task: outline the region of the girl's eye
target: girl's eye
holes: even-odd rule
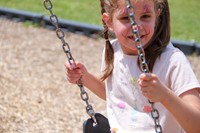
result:
[[[147,19],[151,17],[150,15],[144,15],[140,17],[143,19]]]
[[[128,16],[124,16],[124,17],[119,18],[122,20],[128,20],[130,18]]]

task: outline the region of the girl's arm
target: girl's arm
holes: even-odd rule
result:
[[[198,89],[192,89],[182,94],[178,97],[172,92],[169,91],[167,95],[163,101],[161,102],[173,115],[182,127],[189,133],[200,133],[200,101],[199,94],[197,90]]]
[[[140,85],[143,95],[149,99],[153,102],[159,102],[164,105],[167,110],[173,114],[173,115],[179,123],[185,130],[188,133],[200,133],[200,99],[199,95],[198,88],[195,88],[185,92],[180,95],[179,97],[175,95],[173,91],[172,91],[166,86],[162,83],[159,80],[155,74],[147,73],[145,74],[141,74],[138,80],[138,84]]]
[[[67,79],[70,83],[75,84],[76,84],[79,79],[81,78],[81,81],[83,85],[89,89],[95,94],[101,98],[105,100],[106,99],[105,88],[105,83],[100,80],[90,73],[89,73],[84,65],[78,62],[76,64],[72,65],[71,65],[67,62],[66,61],[65,66],[67,70],[66,75],[67,75]]]
[[[105,83],[101,81],[93,75],[89,73],[85,74],[82,78],[82,81],[83,85],[89,89],[95,94],[99,97],[104,100],[106,99],[105,87]]]

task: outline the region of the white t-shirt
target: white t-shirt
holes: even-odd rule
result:
[[[106,83],[106,93],[107,109],[107,113],[109,121],[111,127],[111,131],[115,131],[117,133],[155,133],[154,124],[150,111],[151,107],[148,101],[142,94],[137,83],[137,79],[142,72],[140,70],[137,64],[137,60],[138,56],[132,56],[123,54],[119,42],[116,40],[112,41],[112,45],[114,49],[114,67],[112,75],[107,78]],[[169,44],[161,55],[156,61],[154,66],[153,73],[157,75],[160,80],[166,85],[178,96],[184,92],[189,90],[193,88],[200,87],[198,82],[188,61],[185,56],[180,50],[176,48],[170,43]],[[159,103],[155,103],[155,105],[158,110],[160,115],[159,119],[164,133],[185,133],[184,131],[169,111],[165,109],[163,105]],[[102,71],[105,65],[104,56],[105,56],[103,52]]]

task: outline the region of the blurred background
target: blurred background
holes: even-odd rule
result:
[[[85,103],[81,100],[79,88],[75,85],[69,84],[66,80],[64,64],[67,60],[61,46],[61,42],[57,38],[54,30],[50,30],[39,25],[28,21],[22,22],[18,19],[13,19],[9,13],[5,18],[6,12],[2,17],[0,14],[0,133],[82,133],[82,123],[89,117],[86,113],[85,108]],[[199,45],[200,41],[199,33],[200,25],[200,7],[199,0],[192,0],[188,1],[180,0],[169,0],[171,12],[172,30],[172,39],[191,42]],[[89,28],[94,26],[101,27],[101,18],[99,2],[94,0],[52,0],[53,6],[53,10],[60,19],[73,21],[72,25],[78,24],[83,26],[78,28],[78,33],[85,27]],[[86,36],[82,34],[78,34],[75,28],[76,33],[65,31],[65,40],[70,44],[72,54],[75,60],[85,64],[89,71],[95,75],[99,76],[101,61],[101,55],[106,41],[100,37],[94,37]],[[43,0],[0,0],[0,8],[15,12],[23,11],[25,15],[28,12],[34,16],[36,14],[47,16],[47,22],[49,19],[49,12],[43,7]],[[87,90],[89,94],[89,101],[93,106],[95,111],[106,115],[105,102]],[[199,81],[200,81],[200,56],[190,52],[187,57]],[[88,30],[83,31],[88,33]],[[191,48],[186,47],[187,50]]]
[[[172,38],[174,38],[180,40],[195,41],[199,43],[200,43],[199,31],[200,27],[199,22],[200,24],[200,13],[199,11],[200,7],[199,0],[192,0],[188,1],[178,0],[169,0],[170,9],[171,13],[171,30]],[[76,21],[90,24],[101,25],[101,19],[99,2],[96,0],[67,0],[69,1],[63,0],[52,0],[54,6],[53,10],[59,17],[64,19]],[[43,5],[42,6],[43,1],[41,0],[1,0],[0,3],[0,7],[5,7],[17,9],[22,10],[29,11],[46,15],[49,13],[45,11]]]

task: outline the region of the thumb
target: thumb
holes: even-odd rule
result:
[[[77,67],[76,63],[71,63],[68,61],[65,62],[65,67],[70,70],[76,69]]]
[[[150,73],[142,73],[139,78],[142,80],[146,80],[147,81],[152,79],[153,77],[154,76]]]

